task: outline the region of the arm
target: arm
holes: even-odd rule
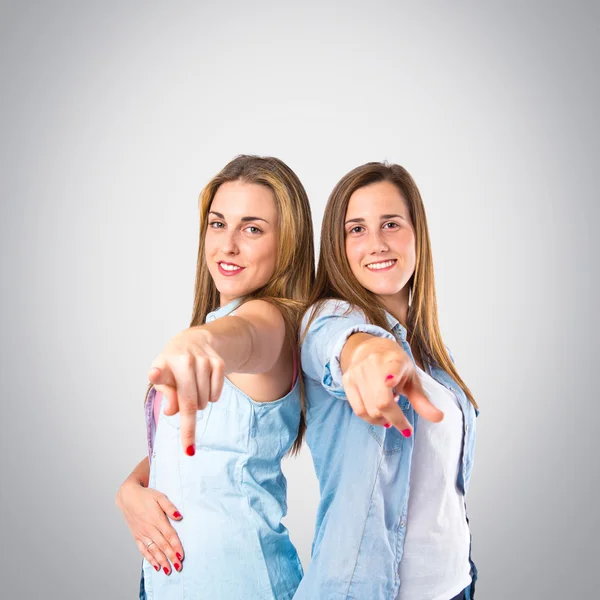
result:
[[[180,571],[183,557],[183,549],[177,534],[168,519],[178,519],[182,518],[176,507],[171,503],[165,495],[147,487],[149,479],[149,462],[146,456],[133,470],[118,490],[116,497],[116,503],[123,514],[140,552],[153,566],[157,571],[162,568],[168,574],[171,569],[169,562]],[[147,544],[152,541],[154,542],[148,549]]]
[[[225,373],[263,373],[271,370],[279,359],[285,339],[285,325],[282,315],[276,307],[264,301],[256,300],[242,305],[236,312],[236,316],[229,316],[189,330],[192,341],[196,335],[198,340],[204,340],[223,361]]]
[[[418,414],[434,421],[442,420],[443,414],[430,404],[422,389],[412,360],[390,332],[367,322],[363,313],[340,300],[331,300],[326,302],[306,332],[302,345],[302,365],[305,375],[320,382],[331,395],[348,401],[356,414],[371,423],[381,425],[392,424],[409,436],[412,428],[397,403],[396,393],[407,395]],[[310,310],[303,320],[302,332],[306,329],[310,315]]]
[[[148,457],[144,457],[136,466],[131,473],[127,478],[124,483],[134,483],[143,487],[147,487],[149,482],[149,477],[150,467]]]
[[[166,397],[165,414],[170,415],[180,412],[181,435],[183,446],[190,455],[194,453],[196,412],[206,407],[209,401],[217,401],[221,394],[225,375],[231,373],[263,373],[271,370],[279,360],[285,341],[285,322],[279,310],[269,302],[254,300],[241,305],[234,316],[228,316],[204,325],[187,329],[176,335],[153,362],[149,377],[155,388]]]

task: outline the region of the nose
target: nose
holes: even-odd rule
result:
[[[377,228],[377,229],[369,233],[369,246],[368,246],[370,254],[376,254],[386,252],[389,250],[389,246],[386,241],[384,237],[384,233],[381,228]]]
[[[222,238],[223,244],[221,250],[224,254],[231,255],[236,255],[239,253],[239,249],[237,237],[238,232],[232,229],[228,229],[225,233],[224,237]]]

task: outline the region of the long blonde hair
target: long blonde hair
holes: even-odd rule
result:
[[[324,213],[321,233],[320,252],[316,283],[307,306],[316,305],[306,330],[319,311],[325,300],[330,298],[346,300],[352,305],[363,311],[368,321],[389,331],[384,307],[376,295],[363,287],[353,274],[346,255],[344,222],[350,197],[358,189],[373,183],[387,181],[395,185],[405,200],[415,230],[416,260],[415,270],[408,283],[412,300],[409,306],[406,325],[408,344],[422,357],[449,373],[462,389],[474,407],[479,408],[471,392],[459,375],[443,342],[439,327],[432,256],[426,216],[420,192],[410,174],[401,166],[394,164],[370,162],[352,170],[337,183],[328,200]]]
[[[208,214],[216,192],[223,183],[237,181],[262,185],[270,189],[274,195],[279,217],[279,228],[277,260],[274,274],[266,284],[243,298],[242,303],[254,299],[261,299],[277,306],[281,312],[286,325],[287,337],[294,351],[298,353],[297,334],[299,321],[314,282],[315,270],[312,217],[307,194],[297,175],[282,160],[272,157],[262,157],[250,155],[239,155],[227,164],[203,189],[199,198],[200,226],[193,308],[190,327],[204,324],[207,314],[219,307],[219,293],[211,276],[204,255],[206,230],[208,226]],[[301,419],[297,437],[291,450],[292,455],[297,453],[301,446],[306,426],[305,419],[305,396],[302,378],[299,374],[301,405]],[[150,384],[146,397],[151,389]]]

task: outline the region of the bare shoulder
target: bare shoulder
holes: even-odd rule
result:
[[[276,305],[265,300],[255,299],[244,303],[235,311],[235,315],[253,321],[257,320],[265,322],[272,326],[284,326],[284,320],[280,310]]]

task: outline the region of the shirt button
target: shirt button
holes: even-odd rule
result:
[[[470,430],[469,429],[469,427],[468,423],[465,427],[466,431]]]
[[[405,521],[402,520],[400,524],[400,527],[404,527],[405,525]]]

